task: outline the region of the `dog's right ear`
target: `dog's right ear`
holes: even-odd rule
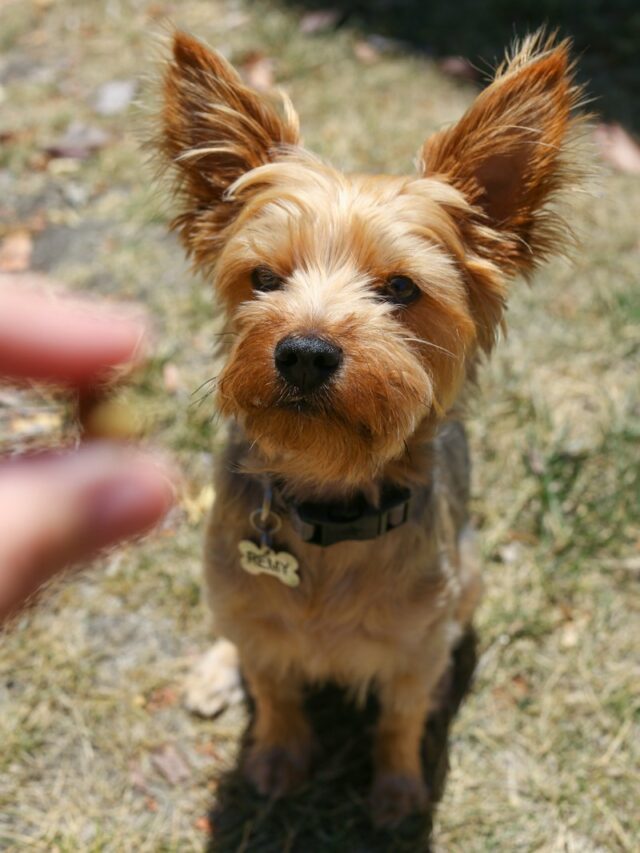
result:
[[[298,144],[299,138],[297,116],[286,99],[282,117],[266,98],[245,85],[231,65],[219,54],[210,50],[191,36],[178,32],[173,38],[173,54],[164,74],[160,133],[155,145],[165,165],[171,167],[182,208],[172,223],[189,252],[200,267],[210,268],[224,239],[222,233],[238,214],[241,205],[225,195],[230,186],[246,172],[270,162],[282,146]]]

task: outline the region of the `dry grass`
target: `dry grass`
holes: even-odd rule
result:
[[[134,78],[149,70],[150,34],[158,29],[162,4],[124,0],[115,2],[11,0],[2,4],[0,132],[10,135],[0,151],[0,226],[6,233],[20,223],[35,230],[33,265],[76,288],[145,302],[157,322],[157,354],[133,394],[155,425],[156,440],[178,456],[185,468],[184,501],[155,538],[107,558],[100,566],[57,586],[38,609],[23,616],[0,646],[0,849],[151,851],[202,849],[208,835],[206,819],[221,775],[233,766],[246,715],[240,708],[211,723],[191,718],[179,705],[179,681],[209,636],[199,588],[200,529],[216,429],[208,400],[194,408],[190,394],[211,375],[214,326],[210,293],[188,272],[144,172],[134,133],[135,110],[99,119],[90,106],[97,86],[114,78]],[[481,655],[474,692],[452,729],[450,776],[435,826],[435,845],[442,850],[592,851],[638,849],[638,786],[638,574],[640,570],[640,403],[639,178],[606,175],[597,198],[576,198],[576,222],[585,238],[575,266],[556,265],[539,276],[534,288],[514,287],[509,336],[486,369],[469,419],[476,464],[474,509],[484,545],[488,591],[478,621]],[[236,57],[258,48],[276,59],[276,80],[288,90],[302,115],[306,143],[345,167],[404,171],[425,134],[457,116],[473,96],[470,88],[443,76],[429,60],[385,54],[364,65],[347,30],[311,38],[300,35],[294,12],[262,3],[186,0],[170,10],[174,20]],[[212,850],[400,850],[400,838],[375,841],[363,834],[364,804],[358,785],[327,807],[341,769],[340,747],[366,775],[347,734],[316,785],[290,807],[272,811],[227,780],[222,790],[236,800],[236,819],[214,827]],[[74,118],[109,130],[113,141],[88,160],[53,160],[46,167],[40,153]],[[34,415],[23,398],[0,397],[0,439],[24,439]],[[46,400],[37,411],[43,431],[57,427]],[[171,394],[162,378],[169,364],[179,372]]]

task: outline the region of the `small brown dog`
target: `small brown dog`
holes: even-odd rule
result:
[[[567,228],[551,205],[578,177],[570,143],[580,122],[567,42],[530,36],[499,69],[494,80],[455,126],[438,132],[422,145],[417,174],[407,177],[344,175],[301,148],[296,115],[285,98],[279,106],[245,86],[230,65],[191,37],[177,33],[165,76],[160,151],[175,175],[180,209],[173,223],[197,268],[213,278],[232,333],[218,385],[219,408],[232,422],[226,453],[216,473],[216,497],[206,544],[207,576],[217,631],[235,645],[257,710],[246,773],[261,793],[281,796],[308,776],[314,737],[302,709],[303,688],[308,682],[336,681],[361,697],[374,688],[380,698],[372,805],[378,823],[394,823],[425,802],[419,750],[423,728],[461,632],[470,622],[482,588],[467,526],[468,462],[464,431],[456,419],[456,403],[482,352],[488,352],[503,321],[508,281],[563,248]]]

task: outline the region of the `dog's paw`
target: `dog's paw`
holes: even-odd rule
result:
[[[243,769],[245,777],[254,787],[259,794],[273,798],[278,798],[286,795],[302,784],[308,777],[311,755],[311,745],[298,748],[280,745],[266,746],[256,744],[251,747],[245,760]]]
[[[371,795],[371,805],[372,821],[376,827],[393,827],[400,823],[403,819],[416,812],[424,810],[428,800],[426,786],[421,778],[397,773],[383,773],[378,776],[374,783]]]
[[[184,706],[193,713],[205,717],[214,717],[228,707],[242,701],[244,694],[241,682],[237,650],[233,644],[224,639],[219,639],[198,661],[185,681],[184,688]]]

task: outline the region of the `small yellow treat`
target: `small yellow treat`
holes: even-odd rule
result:
[[[82,395],[79,401],[78,412],[80,425],[83,439],[106,439],[120,441],[136,440],[144,433],[144,425],[142,417],[138,414],[130,402],[123,397],[102,392],[93,391]]]

